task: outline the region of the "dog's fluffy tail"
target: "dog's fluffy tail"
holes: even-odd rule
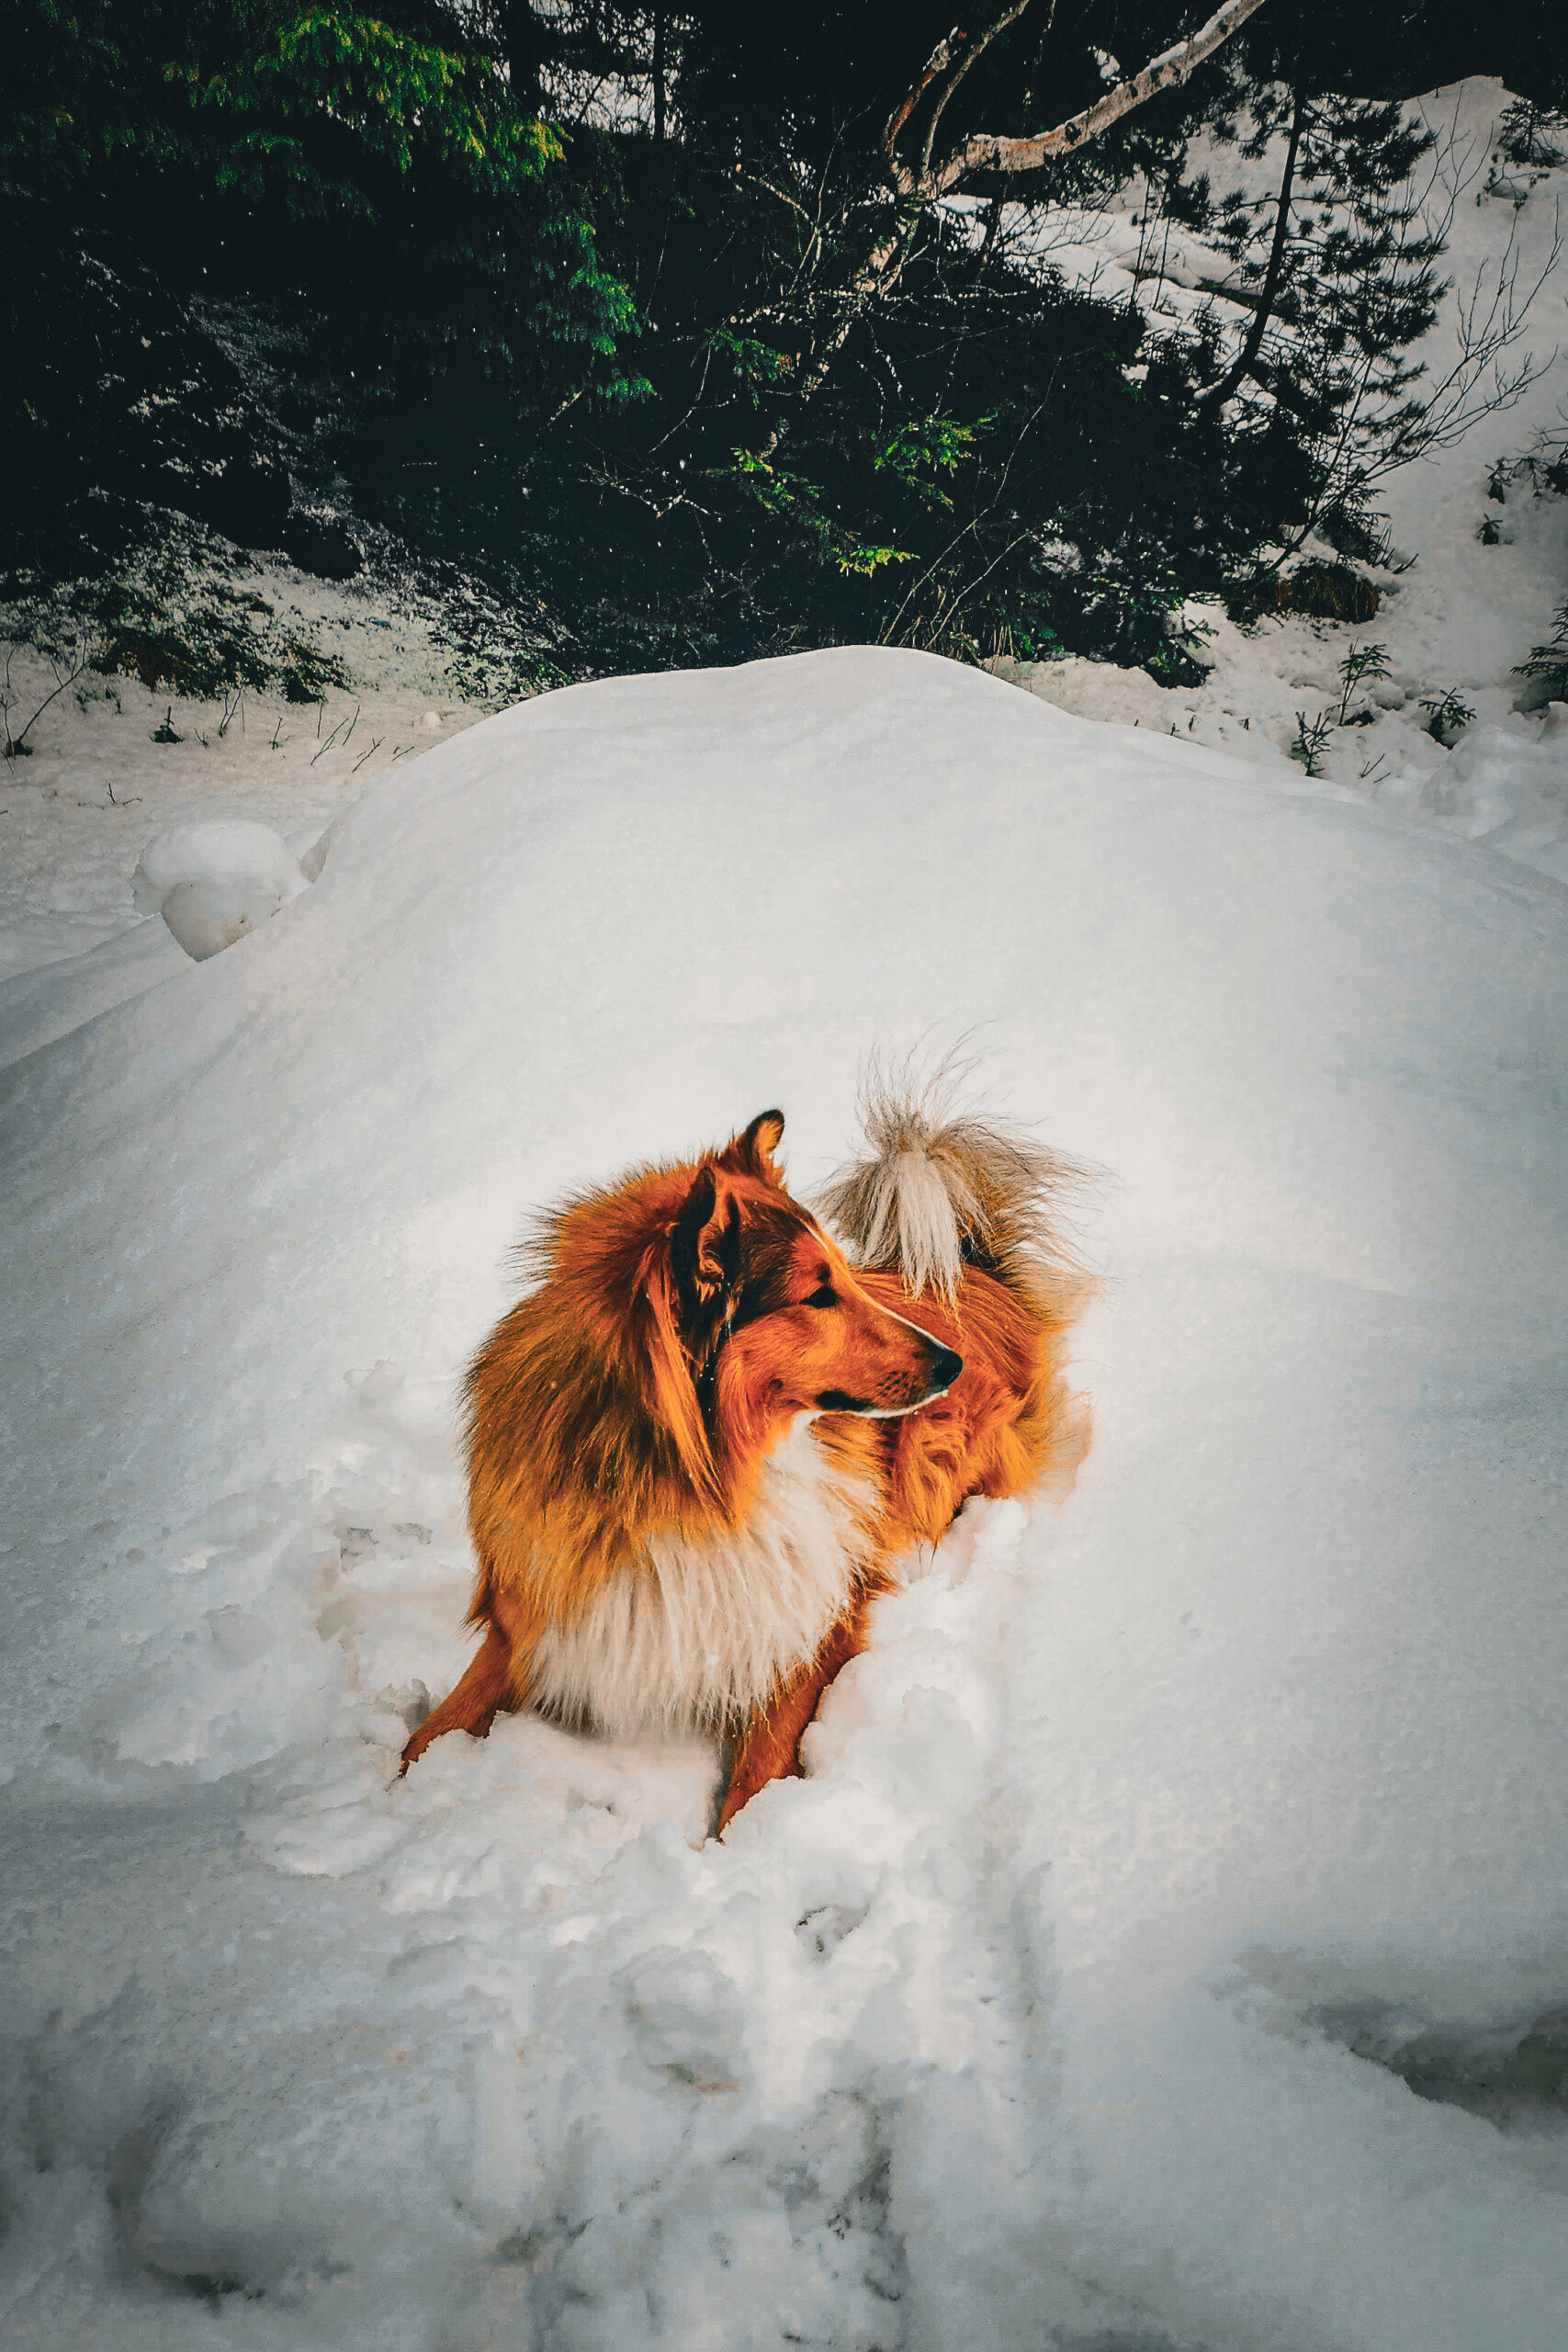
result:
[[[946,1064],[923,1080],[905,1067],[885,1072],[874,1063],[862,1088],[861,1113],[868,1151],[836,1170],[816,1199],[819,1209],[865,1265],[898,1269],[912,1296],[928,1287],[951,1302],[966,1264],[978,1264],[1010,1287],[1060,1306],[1082,1293],[1089,1281],[1063,1220],[1091,1180],[1089,1172],[1014,1125],[958,1108],[953,1098],[964,1072]]]

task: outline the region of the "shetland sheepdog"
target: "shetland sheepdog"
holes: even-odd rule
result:
[[[814,1213],[788,1193],[778,1159],[784,1115],[766,1110],[725,1146],[689,1163],[638,1168],[611,1187],[577,1194],[543,1220],[525,1253],[535,1285],[485,1341],[467,1376],[470,1527],[479,1567],[469,1620],[485,1636],[462,1679],[408,1741],[403,1770],[449,1730],[485,1736],[498,1712],[531,1706],[558,1722],[617,1736],[703,1726],[728,1738],[732,1763],[719,1829],[770,1780],[798,1772],[798,1743],[824,1690],[866,1643],[873,1602],[895,1586],[897,1555],[940,1538],[968,1496],[1001,1497],[1073,1475],[1088,1441],[1088,1414],[1064,1378],[1065,1339],[1091,1284],[1061,1233],[1059,1208],[1081,1172],[1016,1129],[947,1109],[940,1083],[874,1083],[865,1097],[866,1154],[831,1178]]]

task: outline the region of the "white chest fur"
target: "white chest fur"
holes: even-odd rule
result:
[[[741,1529],[696,1543],[664,1534],[649,1540],[640,1557],[612,1577],[584,1616],[570,1627],[549,1629],[533,1652],[531,1698],[541,1710],[567,1723],[590,1724],[616,1736],[717,1724],[755,1711],[814,1653],[850,1598],[858,1566],[872,1549],[868,1525],[875,1503],[873,1482],[831,1464],[818,1444],[810,1423],[803,1420],[764,1462],[753,1507]]]

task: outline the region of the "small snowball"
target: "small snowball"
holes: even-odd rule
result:
[[[165,899],[161,911],[171,934],[194,960],[206,960],[267,922],[282,901],[279,893],[262,885],[226,886],[200,881],[176,884]]]
[[[198,961],[220,952],[268,920],[279,907],[307,888],[307,877],[284,840],[269,827],[251,820],[229,817],[189,821],[164,829],[146,844],[132,878],[132,900],[141,914],[162,913],[174,937]]]

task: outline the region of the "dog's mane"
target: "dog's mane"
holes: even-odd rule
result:
[[[525,1579],[537,1597],[571,1614],[650,1532],[694,1533],[738,1523],[759,1464],[749,1460],[745,1427],[711,1428],[704,1415],[697,1377],[723,1338],[723,1311],[682,1296],[676,1242],[681,1217],[705,1169],[726,1166],[712,1153],[696,1162],[639,1165],[614,1186],[576,1192],[540,1216],[519,1243],[514,1260],[530,1287],[471,1365],[464,1390],[469,1464],[486,1464],[491,1525],[474,1528],[481,1555],[528,1542]],[[724,1167],[750,1259],[775,1225],[794,1230],[810,1219],[777,1185]],[[484,1594],[475,1597],[475,1621],[484,1613]]]

